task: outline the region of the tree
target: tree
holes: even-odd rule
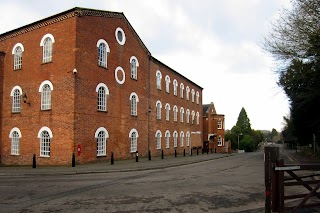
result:
[[[240,133],[245,134],[251,134],[252,129],[251,128],[250,120],[247,115],[246,111],[243,106],[241,110],[242,111],[240,111],[236,125],[239,128],[240,132]]]

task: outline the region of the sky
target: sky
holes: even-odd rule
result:
[[[274,128],[281,132],[283,125],[283,116],[289,115],[289,103],[287,97],[277,85],[277,64],[271,56],[263,50],[263,40],[269,34],[272,21],[278,17],[282,9],[290,6],[290,0],[197,0],[64,0],[45,1],[40,0],[0,0],[0,34],[28,24],[75,7],[80,7],[119,12],[123,12],[137,33],[154,57],[202,87],[203,87],[203,104],[214,103],[217,113],[225,115],[225,129],[230,129],[236,124],[241,108],[244,107],[250,120],[252,128],[258,130],[270,130]]]

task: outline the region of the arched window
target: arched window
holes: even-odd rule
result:
[[[184,133],[182,130],[180,133],[180,146],[183,147],[184,145]]]
[[[22,91],[21,87],[17,86],[16,86],[12,89],[11,93],[12,99],[12,112],[15,113],[19,113],[21,110],[21,99]]]
[[[161,119],[161,111],[162,105],[160,101],[157,101],[156,104],[156,117],[157,119]]]
[[[139,136],[139,135],[136,129],[132,129],[129,134],[130,142],[130,153],[136,152],[137,150],[137,139]]]
[[[183,98],[184,90],[184,85],[182,82],[180,85],[180,97]]]
[[[198,126],[200,122],[199,119],[200,119],[199,112],[196,113],[197,124]],[[218,126],[218,128],[219,128],[219,127]]]
[[[43,58],[42,62],[45,63],[51,62],[52,60],[53,44],[55,41],[53,35],[49,34],[46,34],[42,39],[39,45],[43,47]]]
[[[199,104],[199,102],[200,96],[198,90],[196,93],[196,103]]]
[[[51,82],[47,80],[43,82],[42,83],[39,88],[39,92],[41,92],[41,110],[50,110],[51,108],[51,95],[53,88],[53,86]]]
[[[98,95],[97,96],[97,110],[100,111],[107,111],[107,98],[109,94],[109,91],[107,86],[103,83],[99,83],[96,88],[96,91]]]
[[[158,70],[156,73],[156,81],[157,89],[161,90],[161,83],[162,75],[160,71]]]
[[[109,136],[108,131],[103,127],[101,127],[96,130],[95,136],[97,144],[97,156],[105,156],[106,154],[106,149],[107,143],[106,145],[107,139]]]
[[[137,58],[134,56],[133,55],[130,59],[131,69],[131,78],[137,80],[137,72],[139,71],[137,71],[139,64]]]
[[[184,110],[184,109],[182,106],[180,109],[180,122],[183,122]]]
[[[192,116],[192,124],[194,124],[195,115],[195,111],[193,109],[191,114]]]
[[[51,139],[53,136],[51,130],[47,127],[42,127],[38,133],[38,137],[40,140],[40,156],[43,157],[50,157],[50,149]]]
[[[14,56],[14,70],[18,70],[22,68],[22,54],[24,50],[24,48],[22,44],[21,43],[17,43],[13,48],[12,53]]]
[[[170,148],[170,133],[168,129],[165,134],[166,148]]]
[[[186,144],[188,148],[190,145],[190,133],[189,130],[186,134]]]
[[[186,111],[186,122],[189,123],[190,121],[190,111],[188,108]]]
[[[169,121],[170,119],[170,106],[168,102],[165,107],[166,113],[166,120]]]
[[[138,95],[137,94],[133,92],[133,94],[132,92],[130,96],[129,100],[130,98],[131,108],[131,115],[136,116],[137,116],[137,104],[139,101]]]
[[[16,126],[15,128],[14,128],[10,131],[9,138],[11,138],[11,155],[19,155],[20,145],[21,132],[20,131]]]
[[[177,145],[178,135],[177,131],[174,131],[173,136],[174,146],[176,149]]]
[[[167,74],[165,78],[166,84],[166,92],[169,93],[170,89],[170,81],[171,83],[170,78]]]
[[[176,79],[174,79],[173,84],[174,91],[174,95],[177,96],[177,89],[178,83]]]
[[[178,109],[176,105],[175,105],[173,109],[174,115],[174,121],[177,122],[177,117]]]
[[[162,135],[160,130],[157,130],[155,137],[156,135],[156,149],[161,149],[161,139]]]
[[[194,102],[194,100],[195,92],[193,88],[191,91],[191,97],[192,95],[191,99],[192,97],[192,102]]]
[[[99,39],[97,43],[98,53],[98,64],[99,66],[107,68],[107,63],[108,53],[110,53],[110,49],[108,44],[105,40],[101,39],[100,40]]]
[[[186,100],[189,100],[190,89],[188,85],[186,88]]]

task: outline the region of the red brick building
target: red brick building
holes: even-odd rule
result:
[[[224,115],[222,114],[217,114],[217,113],[214,105],[212,101],[211,104],[209,104],[203,105],[203,147],[208,147],[211,151],[211,148],[214,152],[223,153],[230,153],[231,151],[231,142],[226,142],[225,140]]]
[[[75,8],[0,35],[0,137],[0,153],[1,163],[7,165],[24,165],[31,164],[33,155],[37,155],[37,165],[56,165],[71,164],[72,154],[75,153],[77,163],[110,160],[111,151],[116,159],[133,157],[137,150],[141,156],[147,156],[149,149],[152,156],[159,155],[163,149],[165,154],[173,154],[175,149],[181,153],[185,149],[187,154],[190,149],[190,140],[192,132],[202,132],[202,88],[166,65],[154,58],[128,21],[123,13],[112,12],[80,8]]]

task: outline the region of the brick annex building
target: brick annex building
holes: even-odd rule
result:
[[[38,165],[58,165],[71,164],[72,153],[76,153],[76,163],[110,160],[111,152],[114,152],[115,159],[133,157],[138,150],[139,155],[147,156],[150,149],[152,156],[160,155],[162,150],[167,154],[172,154],[176,148],[179,154],[185,149],[188,154],[192,146],[191,135],[195,132],[202,133],[202,88],[153,57],[126,18],[123,13],[112,12],[80,8],[75,8],[5,33],[0,35],[0,96],[1,100],[0,111],[0,151],[1,163],[7,165],[32,165],[32,157],[36,153]]]

